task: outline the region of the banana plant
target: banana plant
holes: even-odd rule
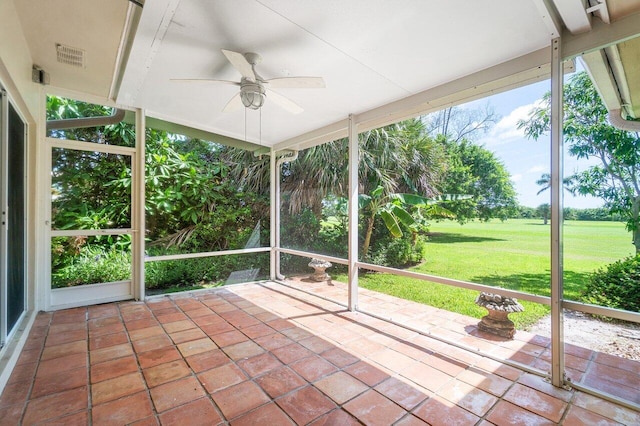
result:
[[[362,249],[363,258],[367,256],[371,241],[376,216],[380,216],[391,235],[396,238],[403,236],[402,225],[408,227],[414,234],[428,226],[425,216],[435,216],[451,218],[455,217],[454,213],[438,204],[440,202],[454,199],[459,199],[466,196],[451,196],[447,195],[441,196],[436,199],[430,199],[416,194],[396,193],[385,194],[383,186],[379,186],[369,194],[359,194],[359,207],[366,217],[366,225],[365,238]],[[406,209],[412,206],[411,213]]]

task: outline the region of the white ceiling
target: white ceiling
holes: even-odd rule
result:
[[[146,0],[141,10],[134,0],[58,0],[36,1],[13,0],[34,64],[41,66],[50,76],[50,91],[91,101],[144,109],[156,124],[176,123],[195,135],[193,128],[226,137],[217,139],[225,143],[247,146],[242,141],[279,149],[302,147],[346,135],[346,118],[351,114],[371,128],[546,77],[551,40],[561,34],[573,57],[611,43],[619,43],[620,68],[611,80],[610,59],[598,60],[604,80],[610,81],[609,88],[600,89],[614,103],[640,103],[640,87],[637,83],[640,44],[628,40],[640,31],[640,0],[607,0],[608,13],[598,10],[589,15],[584,9],[598,0],[200,0]],[[206,83],[171,82],[176,78],[210,78],[239,81],[241,75],[230,65],[220,49],[259,53],[264,61],[256,68],[263,78],[294,76],[319,76],[325,78],[326,89],[277,89],[282,94],[305,108],[302,114],[292,115],[268,100],[260,111],[244,110],[223,114],[223,107],[238,90],[237,86]],[[57,62],[55,52],[57,42],[85,51],[85,67],[75,67]],[[621,80],[629,96],[618,100]]]
[[[78,0],[66,0],[26,1],[18,0],[14,2],[21,24],[34,64],[45,70],[50,77],[49,85],[95,96],[109,97],[118,63],[118,54],[127,20],[128,1]],[[84,66],[79,67],[58,62],[56,47],[57,43],[83,51],[85,57]]]
[[[549,46],[551,33],[534,0],[448,0],[349,0],[155,0],[146,2],[117,101],[126,106],[145,108],[149,115],[240,139],[246,139],[268,146],[344,119],[351,113],[357,114],[540,49]],[[286,96],[304,108],[304,113],[293,116],[267,100],[261,112],[248,110],[226,113],[221,112],[227,102],[238,90],[236,86],[207,83],[171,82],[171,78],[213,78],[238,81],[241,75],[228,64],[221,48],[244,52],[258,52],[264,60],[256,69],[265,78],[288,76],[322,76],[326,83],[326,89],[279,89],[279,93]]]

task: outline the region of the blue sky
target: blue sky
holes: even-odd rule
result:
[[[461,106],[461,108],[477,108],[489,105],[499,117],[499,121],[487,134],[480,137],[477,141],[497,155],[505,165],[511,175],[521,205],[535,207],[543,203],[548,203],[551,197],[548,190],[536,196],[540,188],[535,182],[540,178],[541,174],[550,172],[550,137],[543,137],[538,140],[530,140],[525,137],[522,130],[518,130],[516,126],[517,121],[527,117],[528,113],[537,101],[541,99],[544,93],[550,90],[550,81],[544,81],[521,88],[489,97]],[[601,200],[591,197],[573,196],[565,191],[564,196],[564,203],[565,207],[584,208],[599,207],[603,204]],[[578,160],[565,153],[564,158],[564,169],[565,175],[570,175],[576,171],[583,170],[589,165],[594,163],[587,160]]]

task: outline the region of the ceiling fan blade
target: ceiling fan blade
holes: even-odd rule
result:
[[[211,79],[203,78],[189,78],[181,79],[177,78],[173,78],[169,81],[176,82],[201,83],[203,82],[206,83],[214,83],[227,84],[231,85],[240,86],[240,83],[238,82],[226,80]]]
[[[269,83],[269,87],[274,88],[326,88],[325,83],[322,77],[284,77],[280,78],[275,78],[267,80],[264,82]]]
[[[242,76],[254,82],[256,81],[256,76],[252,66],[247,60],[243,54],[236,52],[224,49],[222,49],[223,54],[224,54],[237,71],[239,71]]]
[[[232,112],[237,111],[244,107],[241,100],[240,93],[237,93],[237,94],[233,96],[223,109],[222,111],[225,112]]]
[[[269,90],[266,95],[267,100],[272,100],[276,104],[292,114],[298,114],[304,111],[301,107],[289,99],[271,90]]]

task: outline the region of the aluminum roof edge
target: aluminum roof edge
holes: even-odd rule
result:
[[[171,122],[158,118],[146,115],[145,119],[147,127],[171,133],[183,135],[224,145],[244,149],[250,151],[255,151],[264,147],[253,143],[218,134],[208,131],[181,124]],[[124,121],[131,123],[135,123],[135,113],[132,111],[128,111],[125,115]]]
[[[565,31],[562,36],[562,55],[564,59],[570,59],[637,37],[640,33],[640,13],[636,13],[614,22],[607,24],[597,19],[592,21],[592,30],[586,33],[575,34]]]

